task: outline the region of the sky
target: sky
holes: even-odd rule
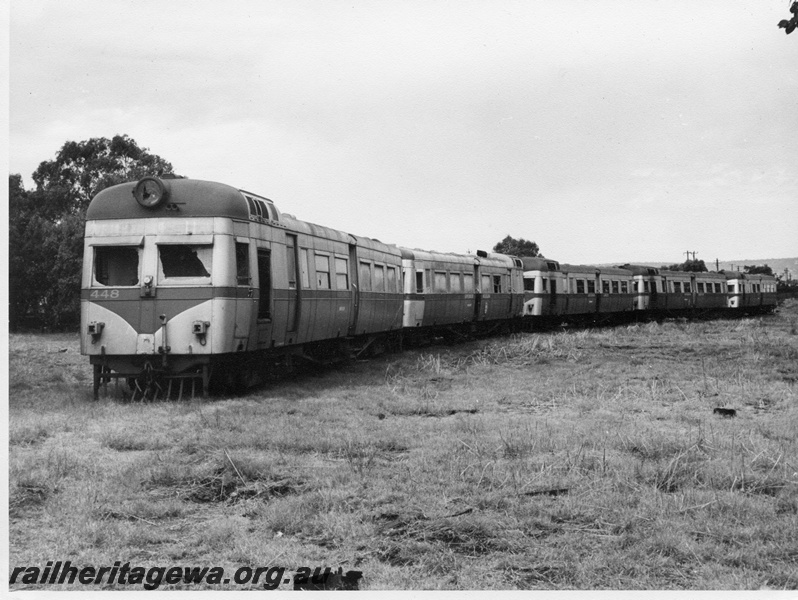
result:
[[[402,246],[461,253],[488,250],[507,235],[536,241],[545,256],[567,263],[682,262],[688,250],[704,261],[798,256],[798,32],[788,36],[776,24],[789,16],[788,0],[648,0],[337,1],[193,0],[10,0],[8,172],[21,174],[26,189],[39,162],[53,159],[63,143],[124,134],[173,164],[176,174],[229,184],[271,198],[281,210],[305,220]]]

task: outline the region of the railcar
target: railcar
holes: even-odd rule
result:
[[[185,179],[148,178],[102,190],[93,200],[87,212],[81,297],[81,350],[94,366],[94,389],[111,378],[127,378],[140,394],[168,393],[173,384],[183,391],[184,382],[207,393],[212,378],[243,386],[256,374],[262,358],[301,356],[320,361],[355,346],[368,346],[378,337],[397,332],[402,328],[401,252],[397,247],[304,222],[281,213],[270,199],[218,183]]]

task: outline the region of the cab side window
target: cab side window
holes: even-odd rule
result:
[[[235,247],[237,285],[249,286],[251,282],[249,258],[249,244],[247,243],[236,242]]]

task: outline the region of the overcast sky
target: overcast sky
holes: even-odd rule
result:
[[[390,0],[234,1],[10,0],[10,172],[22,174],[26,188],[32,187],[31,175],[41,161],[53,159],[65,141],[126,134],[171,163],[178,174],[226,183],[272,198],[281,210],[302,219],[404,246],[455,252],[488,250],[507,234],[536,241],[546,256],[571,263],[683,260],[687,249],[705,261],[798,256],[798,32],[787,37],[776,23],[789,16],[787,0],[682,0],[418,1]]]

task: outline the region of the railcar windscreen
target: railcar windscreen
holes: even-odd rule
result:
[[[130,246],[96,246],[94,257],[94,278],[97,284],[105,286],[134,286],[139,284],[139,248]]]
[[[166,283],[199,283],[209,280],[211,276],[212,260],[212,245],[174,245],[159,245],[159,270],[160,280]]]

